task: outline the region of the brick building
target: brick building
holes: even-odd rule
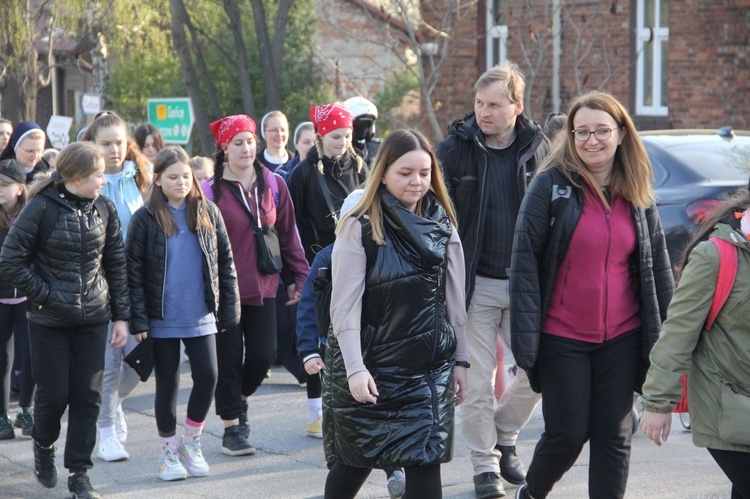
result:
[[[527,77],[526,113],[538,121],[543,121],[549,111],[565,110],[571,99],[582,92],[599,89],[613,93],[626,105],[641,129],[670,128],[718,128],[727,124],[739,129],[750,129],[750,0],[530,0],[480,0],[464,11],[457,22],[450,65],[446,67],[433,96],[440,121],[447,125],[453,118],[473,109],[472,83],[489,67],[507,59],[517,62]],[[428,23],[439,22],[423,5],[423,12]],[[431,5],[443,4],[436,0]]]
[[[397,44],[390,43],[387,36],[402,37],[406,28],[399,20],[390,16],[370,2],[363,0],[316,0],[316,9],[318,20],[318,31],[315,50],[316,56],[326,70],[325,78],[332,87],[335,97],[342,100],[358,94],[370,99],[384,87],[397,71],[404,67],[399,57],[392,47]]]

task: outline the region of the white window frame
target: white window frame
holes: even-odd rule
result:
[[[639,54],[636,73],[636,114],[646,116],[668,116],[668,106],[661,103],[662,87],[662,58],[667,56],[662,49],[662,42],[669,40],[669,28],[661,25],[660,12],[660,5],[663,0],[655,0],[655,27],[644,27],[644,4],[645,0],[637,0],[636,54]],[[645,95],[644,72],[645,58],[643,54],[649,39],[653,47],[652,73],[653,77],[652,94],[652,106],[643,105]]]
[[[499,40],[500,53],[498,56],[498,64],[504,63],[507,59],[507,49],[508,25],[494,25],[494,14],[492,11],[492,0],[486,2],[487,7],[486,24],[486,67],[488,69],[494,66],[494,41]]]

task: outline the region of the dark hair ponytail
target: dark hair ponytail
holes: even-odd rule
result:
[[[265,177],[262,164],[256,158],[253,165],[256,173],[256,177],[258,184],[258,206],[265,214],[265,210],[263,208],[263,196],[267,186],[266,187]]]

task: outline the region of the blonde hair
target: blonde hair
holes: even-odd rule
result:
[[[29,198],[37,194],[51,184],[61,182],[63,183],[72,181],[77,178],[84,178],[89,176],[97,170],[99,163],[104,161],[103,154],[100,147],[91,142],[74,142],[65,147],[58,156],[55,176],[50,174],[37,177],[33,183],[29,186]]]
[[[501,83],[501,89],[510,102],[514,104],[523,101],[525,89],[525,78],[517,64],[510,61],[507,61],[501,65],[492,67],[479,77],[474,86],[475,92],[492,84],[497,82]]]
[[[431,158],[431,184],[429,190],[434,193],[438,200],[445,210],[454,228],[458,226],[456,217],[438,162],[431,145],[424,135],[416,130],[396,130],[385,139],[379,149],[368,178],[362,196],[357,204],[339,221],[336,231],[337,236],[341,233],[342,221],[350,217],[358,219],[365,215],[369,216],[373,239],[379,245],[385,245],[383,214],[378,192],[381,185],[381,181],[392,164],[404,155],[412,151],[419,150],[425,151]],[[416,212],[419,216],[424,216],[421,199],[417,204]]]
[[[583,108],[603,111],[612,116],[619,128],[627,130],[615,153],[613,167],[608,188],[611,195],[619,195],[636,207],[646,208],[654,202],[654,195],[651,182],[653,175],[651,163],[633,122],[624,106],[613,96],[605,92],[595,91],[584,94],[573,101],[568,112],[564,128],[564,143],[554,148],[551,154],[546,157],[538,172],[548,170],[560,165],[564,174],[573,185],[580,187],[572,178],[572,172],[582,176],[592,185],[605,206],[610,207],[603,188],[576,152],[575,138],[572,132],[575,117],[578,111]]]

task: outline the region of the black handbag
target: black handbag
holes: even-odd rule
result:
[[[264,227],[254,227],[253,229],[256,239],[256,243],[258,258],[258,266],[260,271],[264,274],[270,275],[280,273],[283,267],[283,262],[281,257],[280,246],[276,229],[273,225]]]
[[[259,220],[255,218],[246,203],[244,197],[237,186],[229,182],[229,189],[245,209],[251,223],[251,227],[256,238],[257,262],[260,272],[267,275],[271,275],[280,273],[283,267],[283,263],[277,231],[273,225],[263,227]],[[257,187],[255,197],[259,212],[257,197]]]

